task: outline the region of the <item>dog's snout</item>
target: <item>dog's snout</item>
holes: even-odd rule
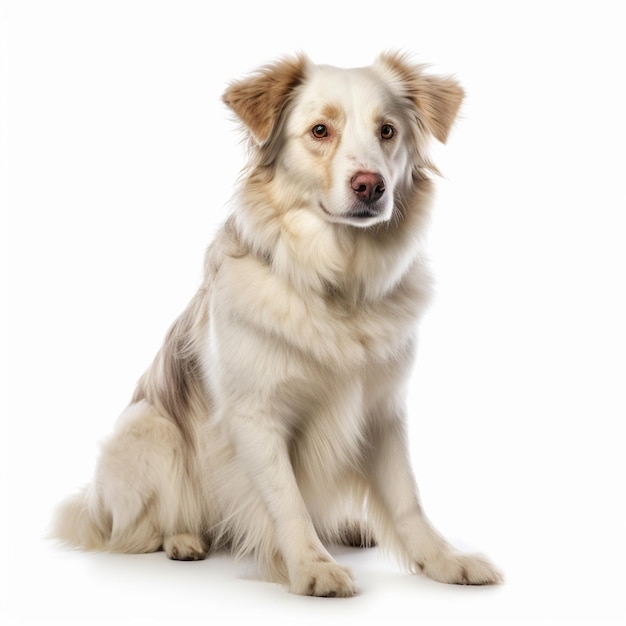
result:
[[[384,180],[380,174],[373,172],[363,171],[355,174],[351,180],[351,188],[358,199],[367,204],[372,203],[379,199],[384,194],[385,188],[385,184]]]

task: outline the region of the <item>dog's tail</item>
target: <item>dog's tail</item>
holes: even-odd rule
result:
[[[49,538],[58,540],[69,546],[86,550],[104,550],[111,535],[103,530],[96,520],[90,507],[89,488],[85,487],[78,493],[64,501],[58,508],[53,520]]]

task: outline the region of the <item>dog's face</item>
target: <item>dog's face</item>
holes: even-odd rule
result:
[[[327,220],[363,227],[390,219],[393,208],[394,190],[399,180],[410,175],[409,154],[406,137],[411,135],[407,120],[397,99],[381,78],[371,69],[355,69],[349,70],[323,66],[313,66],[297,93],[285,126],[285,141],[281,156],[282,165],[307,188],[312,208],[321,211]]]
[[[419,67],[410,65],[399,55],[382,55],[373,66],[363,68],[347,69],[315,65],[303,57],[284,61],[261,69],[256,75],[230,86],[223,98],[245,124],[262,153],[261,162],[297,188],[298,204],[316,212],[328,221],[359,227],[368,227],[391,219],[399,191],[411,184],[416,169],[429,166],[425,148],[430,134],[444,142],[462,99],[463,91],[453,80],[425,75]]]

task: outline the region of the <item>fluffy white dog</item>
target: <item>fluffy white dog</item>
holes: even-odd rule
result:
[[[416,322],[428,299],[429,279],[419,249],[433,187],[429,173],[436,172],[426,150],[431,136],[444,143],[464,95],[454,79],[432,76],[399,54],[387,53],[368,68],[346,69],[315,65],[303,56],[281,60],[228,87],[223,99],[249,131],[251,150],[247,172],[233,202],[233,212],[206,253],[204,280],[188,306],[170,329],[160,352],[141,380],[113,435],[103,449],[92,485],[60,507],[54,533],[67,543],[89,549],[134,552],[164,550],[171,559],[202,559],[210,548],[229,546],[238,554],[255,553],[267,577],[284,582],[293,593],[321,596],[349,596],[356,592],[351,573],[332,558],[324,544],[337,541],[366,545],[373,536],[380,545],[393,549],[409,569],[447,583],[484,584],[500,582],[501,576],[484,557],[459,553],[435,531],[423,513],[407,454],[405,389],[415,347]]]

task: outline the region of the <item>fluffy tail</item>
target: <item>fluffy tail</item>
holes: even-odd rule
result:
[[[101,550],[105,548],[109,538],[96,523],[90,510],[88,488],[86,487],[82,491],[63,502],[56,511],[50,534],[50,538],[59,540],[67,545],[85,550]]]

